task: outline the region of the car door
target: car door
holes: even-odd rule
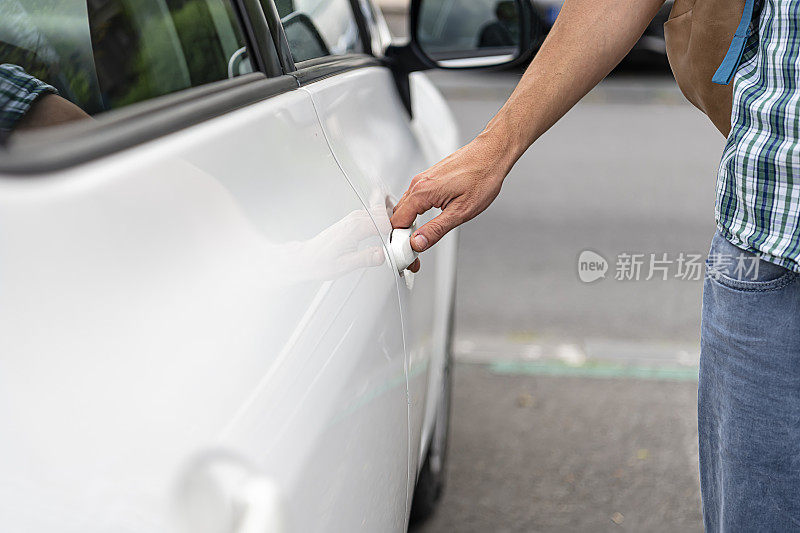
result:
[[[376,225],[331,154],[309,94],[282,70],[261,7],[251,2],[240,12],[225,0],[100,0],[74,3],[13,1],[0,7],[0,63],[14,61],[31,75],[51,84],[92,118],[34,133],[11,131],[0,155],[0,485],[0,529],[11,531],[114,532],[173,531],[176,523],[186,531],[395,531],[403,529],[407,512],[408,409],[401,317],[394,273]]]
[[[411,178],[454,149],[457,137],[453,119],[440,94],[422,74],[415,74],[411,82],[417,107],[412,117],[400,99],[391,71],[373,56],[352,53],[327,62],[302,54],[295,54],[298,78],[304,90],[310,95],[336,159],[361,199],[375,216],[384,241],[388,242],[391,229],[389,218],[393,206],[406,189]],[[446,238],[433,250],[423,256],[423,269],[418,275],[407,271],[398,278],[408,362],[411,441],[410,478],[413,483],[435,414],[446,352],[455,263],[456,233]],[[348,26],[358,28],[357,20],[363,20],[361,31],[373,29],[370,35],[363,36],[363,49],[375,51],[387,44],[374,37],[387,34],[380,29],[381,21],[368,2],[351,3],[346,0],[324,2],[327,12],[336,10],[336,16],[318,17],[312,6],[294,5],[295,12],[280,12],[284,19],[301,16],[315,29],[306,33],[331,34],[330,26]],[[290,48],[298,47],[295,28],[287,27]],[[421,225],[433,216],[428,213],[417,222]],[[363,17],[362,9],[370,9],[368,17]],[[352,12],[351,6],[361,6]]]

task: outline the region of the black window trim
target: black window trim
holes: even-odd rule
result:
[[[371,36],[371,31],[366,16],[363,11],[361,6],[359,0],[350,0],[351,7],[355,18],[363,48],[369,55],[373,54]]]
[[[240,23],[246,34],[248,49],[252,54],[256,69],[270,77],[276,77],[286,73],[283,69],[278,46],[273,38],[266,14],[263,11],[259,0],[231,0]]]
[[[276,6],[274,0],[267,0],[261,4],[265,8],[263,12],[272,37],[273,43],[277,50],[277,52],[284,74],[290,74],[296,70],[296,66],[293,59],[280,17]]]
[[[352,53],[348,54],[321,57],[301,62],[297,64],[297,70],[291,73],[301,87],[337,75],[360,68],[380,66],[386,66],[383,62],[370,54]]]

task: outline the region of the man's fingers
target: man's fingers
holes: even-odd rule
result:
[[[421,264],[419,258],[417,258],[408,268],[410,271],[415,273],[419,271],[420,269]]]
[[[411,244],[413,249],[418,252],[422,252],[434,245],[447,233],[462,222],[461,217],[457,215],[455,210],[451,207],[450,209],[446,209],[440,214],[417,230],[411,237]]]
[[[405,203],[409,196],[413,191],[421,175],[418,175],[413,178],[408,187],[401,197],[399,201],[394,205],[392,212],[395,213],[401,205]]]
[[[432,207],[425,196],[421,194],[412,194],[406,196],[399,201],[391,218],[392,228],[407,228],[411,226],[418,215],[424,213]]]

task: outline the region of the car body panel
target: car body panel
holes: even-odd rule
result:
[[[372,218],[365,211],[330,152],[308,94],[297,89],[95,162],[43,176],[0,179],[0,473],[0,518],[3,530],[81,532],[168,531],[192,478],[214,479],[215,464],[238,460],[245,479],[267,479],[278,489],[273,506],[283,512],[285,531],[399,531],[406,525],[408,480],[408,412],[402,325],[394,271]],[[230,513],[232,495],[213,489],[203,513]]]

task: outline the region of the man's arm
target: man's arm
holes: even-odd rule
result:
[[[81,108],[69,101],[55,94],[46,94],[39,97],[33,104],[28,112],[18,123],[15,131],[18,132],[59,125],[71,122],[91,118]]]
[[[625,56],[635,44],[665,0],[566,0],[554,26],[515,90],[501,109],[474,140],[427,170],[414,177],[409,188],[398,203],[391,220],[394,227],[409,227],[417,216],[434,207],[443,209],[439,215],[416,231],[411,240],[414,250],[422,251],[433,245],[451,229],[475,217],[488,207],[498,194],[504,179],[515,163],[532,144],[608,74]]]

